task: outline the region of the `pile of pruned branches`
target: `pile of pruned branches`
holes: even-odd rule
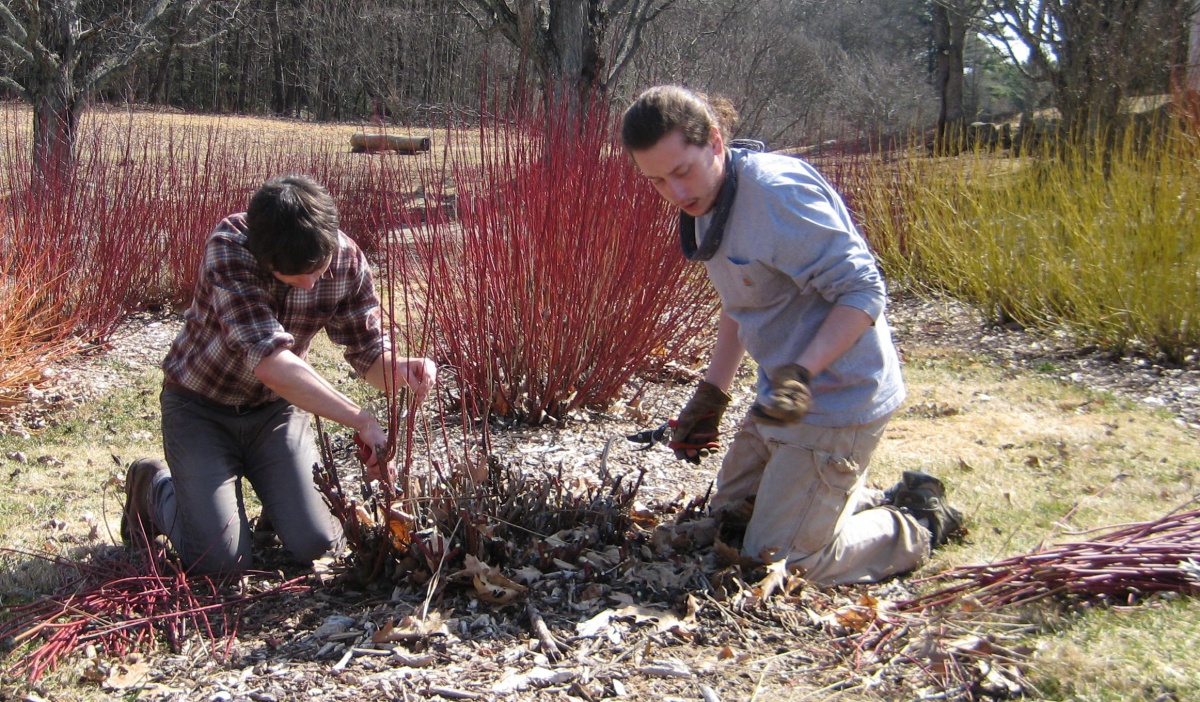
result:
[[[5,608],[8,619],[0,627],[0,636],[6,655],[13,661],[4,673],[34,682],[59,666],[66,657],[85,649],[94,650],[94,667],[84,669],[84,676],[104,681],[118,672],[101,668],[152,648],[161,639],[176,653],[182,652],[195,635],[209,646],[210,654],[220,660],[236,639],[244,610],[250,603],[273,596],[307,590],[302,578],[280,581],[270,573],[250,574],[262,577],[216,578],[189,574],[160,547],[133,552],[114,550],[83,562],[32,553],[9,551],[21,556],[51,560],[62,577],[61,585],[50,595],[26,604]]]
[[[1104,534],[1088,540],[1069,542],[988,564],[960,566],[934,576],[931,580],[960,582],[904,603],[905,610],[912,611],[948,605],[970,597],[975,606],[991,609],[1029,604],[1050,598],[1064,598],[1074,602],[1127,602],[1158,592],[1200,593],[1200,565],[1195,560],[1200,554],[1200,510],[1169,514],[1154,521],[1111,527]]]
[[[402,470],[395,480],[385,479],[361,486],[357,495],[340,480],[335,454],[323,434],[324,463],[314,467],[314,480],[345,531],[350,565],[365,583],[388,577],[392,582],[424,583],[466,564],[502,563],[507,569],[528,566],[545,570],[565,563],[574,568],[587,551],[629,548],[630,526],[639,518],[633,506],[645,471],[633,477],[609,473],[602,464],[598,482],[567,478],[563,472],[533,475],[502,463],[494,455],[446,471],[435,465],[429,476],[418,478]],[[507,602],[523,589],[500,575],[496,568],[491,576],[475,580],[484,601]]]

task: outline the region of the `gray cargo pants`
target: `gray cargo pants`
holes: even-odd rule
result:
[[[231,407],[164,389],[161,395],[163,445],[170,476],[159,475],[152,486],[153,520],[192,571],[204,573],[245,570],[252,566],[252,540],[243,497],[242,477],[249,483],[262,504],[286,550],[298,561],[308,563],[343,544],[342,529],[313,482],[313,465],[321,460],[313,435],[310,414],[282,400],[251,408]]]

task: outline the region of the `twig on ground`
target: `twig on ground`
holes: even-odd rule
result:
[[[569,646],[554,635],[547,626],[540,612],[532,600],[527,602],[526,610],[533,629],[540,643],[540,650],[552,661],[562,660],[563,654],[569,650]]]

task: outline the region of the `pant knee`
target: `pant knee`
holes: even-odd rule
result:
[[[191,563],[189,571],[196,574],[215,574],[244,572],[252,567],[252,556],[248,551],[243,553],[233,547],[226,549],[209,549],[191,559],[184,559]]]
[[[279,534],[290,556],[298,562],[309,563],[339,549],[345,541],[341,528],[335,525],[322,529],[315,525],[312,529],[306,530],[302,533],[286,534]]]

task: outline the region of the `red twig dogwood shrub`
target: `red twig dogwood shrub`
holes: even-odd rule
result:
[[[274,135],[270,140],[248,140],[216,123],[204,125],[108,116],[86,121],[77,144],[77,162],[52,183],[34,174],[29,155],[27,113],[9,106],[4,109],[3,137],[0,141],[0,181],[4,186],[4,209],[7,214],[2,232],[5,249],[17,260],[38,259],[37,278],[54,286],[53,296],[70,317],[71,331],[86,340],[103,340],[130,311],[164,303],[183,308],[190,301],[205,242],[215,223],[227,214],[244,209],[252,192],[268,178],[287,173],[304,173],[331,184],[332,193],[375,191],[399,186],[381,178],[363,160],[351,160],[329,143],[314,142],[300,131],[289,137]],[[376,209],[367,212],[352,201],[346,210],[347,230],[356,235],[361,222],[373,225],[382,219],[382,197],[359,198]],[[362,227],[367,237],[379,237],[380,226]]]
[[[0,413],[26,400],[27,388],[43,381],[43,369],[52,362],[73,353],[78,347],[72,341],[69,315],[64,314],[53,294],[55,281],[40,277],[46,271],[42,256],[17,260],[9,247],[0,245]],[[9,236],[4,211],[0,207],[0,240],[7,241]]]
[[[674,216],[614,142],[612,119],[596,108],[582,118],[531,113],[509,119],[490,119],[480,126],[476,142],[451,133],[447,161],[456,189],[458,221],[434,217],[414,234],[412,245],[426,272],[428,314],[439,359],[455,369],[473,415],[508,415],[531,423],[560,418],[579,407],[609,407],[630,379],[665,363],[711,325],[716,300],[699,267],[687,267],[678,246]]]
[[[108,659],[120,660],[130,653],[146,650],[161,639],[177,654],[195,641],[206,647],[215,658],[224,659],[238,637],[245,609],[256,601],[277,596],[294,596],[307,590],[302,578],[272,583],[270,574],[249,573],[245,578],[190,575],[158,548],[137,553],[102,556],[89,561],[71,561],[43,554],[11,551],[23,556],[53,561],[63,582],[54,593],[29,603],[5,607],[5,620],[0,625],[0,636],[11,648],[5,651],[4,674],[35,682],[89,645]],[[93,679],[102,678],[107,671],[95,670]]]
[[[66,316],[56,323],[70,322],[75,333],[87,339],[103,338],[128,311],[143,298],[157,274],[145,262],[161,259],[162,248],[143,219],[145,193],[136,188],[136,180],[116,175],[124,167],[102,159],[82,159],[75,170],[52,182],[35,176],[11,147],[5,175],[10,189],[7,204],[9,220],[3,245],[14,261],[35,261],[38,271],[25,266],[21,274],[35,276],[48,283],[47,297]]]

